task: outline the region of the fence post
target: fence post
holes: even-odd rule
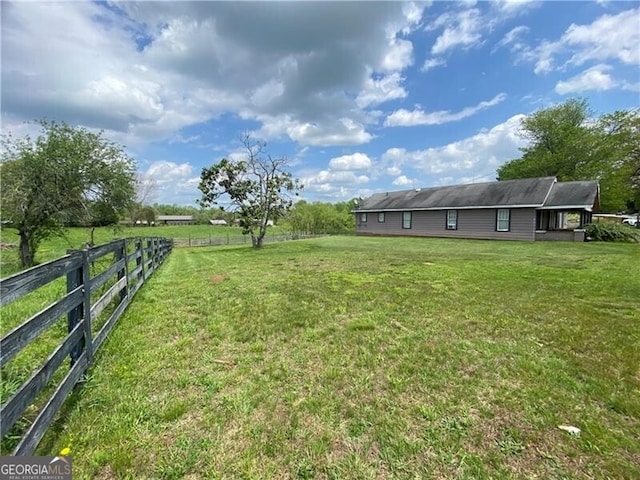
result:
[[[90,295],[90,274],[87,250],[78,251],[74,250],[68,250],[67,254],[76,253],[81,253],[81,263],[80,267],[67,273],[67,293],[72,291],[81,286],[82,286],[83,299],[82,304],[75,307],[67,314],[68,332],[70,333],[84,318],[84,334],[79,343],[70,352],[70,362],[72,367],[81,355],[83,350],[87,349],[87,359],[89,363],[92,359],[91,318],[90,312],[91,308]]]
[[[151,251],[153,268],[154,272],[157,268],[157,238],[152,238],[151,243],[152,247]]]
[[[140,253],[136,260],[136,267],[141,266],[141,270],[138,274],[138,281],[140,282],[137,288],[144,282],[145,276],[144,254],[143,241],[142,237],[135,240],[135,247],[136,251]]]
[[[123,239],[121,245],[115,252],[115,261],[116,263],[123,259],[124,259],[125,264],[123,268],[117,272],[117,279],[120,280],[124,277],[128,276],[128,272],[126,252],[126,240]],[[124,301],[128,294],[128,278],[127,283],[124,288],[120,292],[120,302]]]
[[[145,263],[147,263],[150,259],[151,261],[148,268],[149,268],[150,275],[153,271],[153,263],[151,255],[152,255],[152,240],[149,238],[147,238],[145,243],[146,243],[147,256],[145,259]],[[144,256],[144,251],[143,253],[143,258]],[[146,277],[145,280],[146,282]]]

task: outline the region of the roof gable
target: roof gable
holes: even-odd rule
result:
[[[545,203],[543,208],[578,207],[588,209],[597,208],[599,201],[599,190],[598,183],[594,181],[573,181],[569,182],[559,182],[554,185]]]

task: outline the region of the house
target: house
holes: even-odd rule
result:
[[[157,225],[186,225],[193,224],[194,220],[192,215],[157,215],[156,220]]]
[[[388,235],[523,240],[552,240],[585,241],[584,226],[592,221],[592,211],[599,209],[599,184],[593,181],[560,182],[554,177],[546,177],[408,190],[373,194],[353,210],[356,218],[356,235]]]

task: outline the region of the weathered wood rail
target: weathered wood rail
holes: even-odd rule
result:
[[[6,334],[0,341],[0,367],[4,369],[9,362],[66,315],[68,334],[53,352],[9,398],[2,398],[0,409],[0,436],[3,440],[28,409],[32,410],[39,393],[46,388],[55,390],[52,395],[44,400],[44,405],[24,433],[20,432],[20,439],[12,455],[28,455],[32,454],[67,397],[89,367],[96,353],[140,287],[163,262],[170,253],[173,245],[171,241],[163,238],[151,237],[118,240],[99,246],[82,250],[68,251],[67,255],[0,280],[0,304],[2,308],[62,277],[66,277],[66,294]],[[50,381],[62,366],[67,355],[70,359],[70,367],[58,385],[50,385]],[[91,325],[102,315],[106,319],[95,335]],[[107,267],[92,277],[92,270],[97,262],[107,263]],[[92,304],[92,292],[97,298]]]

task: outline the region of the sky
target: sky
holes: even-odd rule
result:
[[[29,121],[46,118],[105,132],[104,136],[123,145],[136,162],[141,178],[152,186],[148,202],[196,206],[201,171],[224,158],[243,159],[242,134],[264,141],[271,156],[288,158],[288,170],[305,185],[301,197],[309,201],[343,201],[377,192],[495,180],[498,166],[520,156],[519,148],[526,144],[519,127],[524,116],[574,97],[586,98],[595,115],[640,106],[640,7],[638,2],[544,2],[528,1],[478,2],[171,2],[1,2],[1,130],[18,137],[38,130]]]

